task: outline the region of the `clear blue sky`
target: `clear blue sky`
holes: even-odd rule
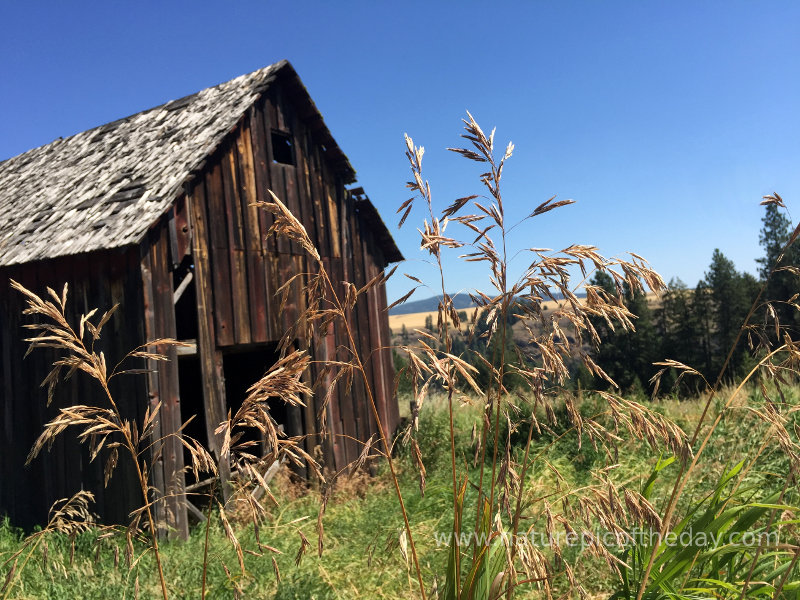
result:
[[[800,2],[519,2],[496,8],[487,2],[169,2],[4,2],[0,10],[0,159],[207,87],[287,57],[293,63],[407,258],[407,271],[430,278],[419,258],[414,218],[398,233],[394,211],[407,196],[403,132],[427,148],[425,170],[440,206],[478,189],[475,168],[443,149],[458,144],[461,117],[468,108],[487,130],[496,125],[498,141],[514,140],[517,150],[506,171],[505,199],[511,213],[521,216],[555,193],[578,204],[550,214],[521,229],[512,244],[556,248],[573,243],[596,244],[606,256],[632,250],[645,256],[665,278],[679,277],[692,287],[703,274],[717,246],[742,269],[755,273],[762,195],[776,190],[795,208],[800,191]],[[470,270],[448,266],[449,289],[487,288],[487,282]],[[407,286],[399,280],[389,286],[390,297],[398,297]]]

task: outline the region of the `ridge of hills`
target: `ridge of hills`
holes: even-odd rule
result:
[[[419,313],[427,313],[436,312],[442,297],[440,294],[429,298],[408,301],[402,304],[395,306],[388,311],[389,316]],[[474,304],[468,294],[462,292],[456,295],[451,295],[455,309],[460,310],[474,307]],[[553,296],[558,301],[564,298],[560,293]],[[585,293],[578,293],[577,297],[583,297]]]

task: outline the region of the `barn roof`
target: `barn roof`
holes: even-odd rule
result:
[[[300,105],[300,115],[309,120],[346,184],[355,181],[355,171],[332,137],[321,116],[293,68],[286,60],[197,93],[34,149],[0,163],[0,266],[21,263],[137,244],[157,219],[168,210],[183,188],[246,111],[278,77]],[[383,251],[388,256],[400,256],[394,241]]]

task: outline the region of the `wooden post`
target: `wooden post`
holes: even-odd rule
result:
[[[208,225],[204,186],[200,181],[194,188],[189,199],[190,219],[193,229],[193,253],[195,268],[197,308],[198,314],[198,335],[197,344],[202,376],[206,427],[209,449],[217,458],[223,498],[227,500],[230,494],[230,464],[228,459],[221,456],[222,441],[221,436],[215,433],[217,426],[227,418],[226,409],[222,355],[216,346],[213,309],[213,299],[210,284],[210,265],[208,247]]]

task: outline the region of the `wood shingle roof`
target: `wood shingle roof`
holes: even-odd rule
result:
[[[245,112],[279,75],[301,103],[301,112],[312,119],[338,171],[347,183],[355,181],[355,172],[333,139],[293,68],[286,60],[188,96],[29,151],[0,163],[0,266],[23,263],[139,243],[153,223],[166,212],[195,172],[235,126]]]

